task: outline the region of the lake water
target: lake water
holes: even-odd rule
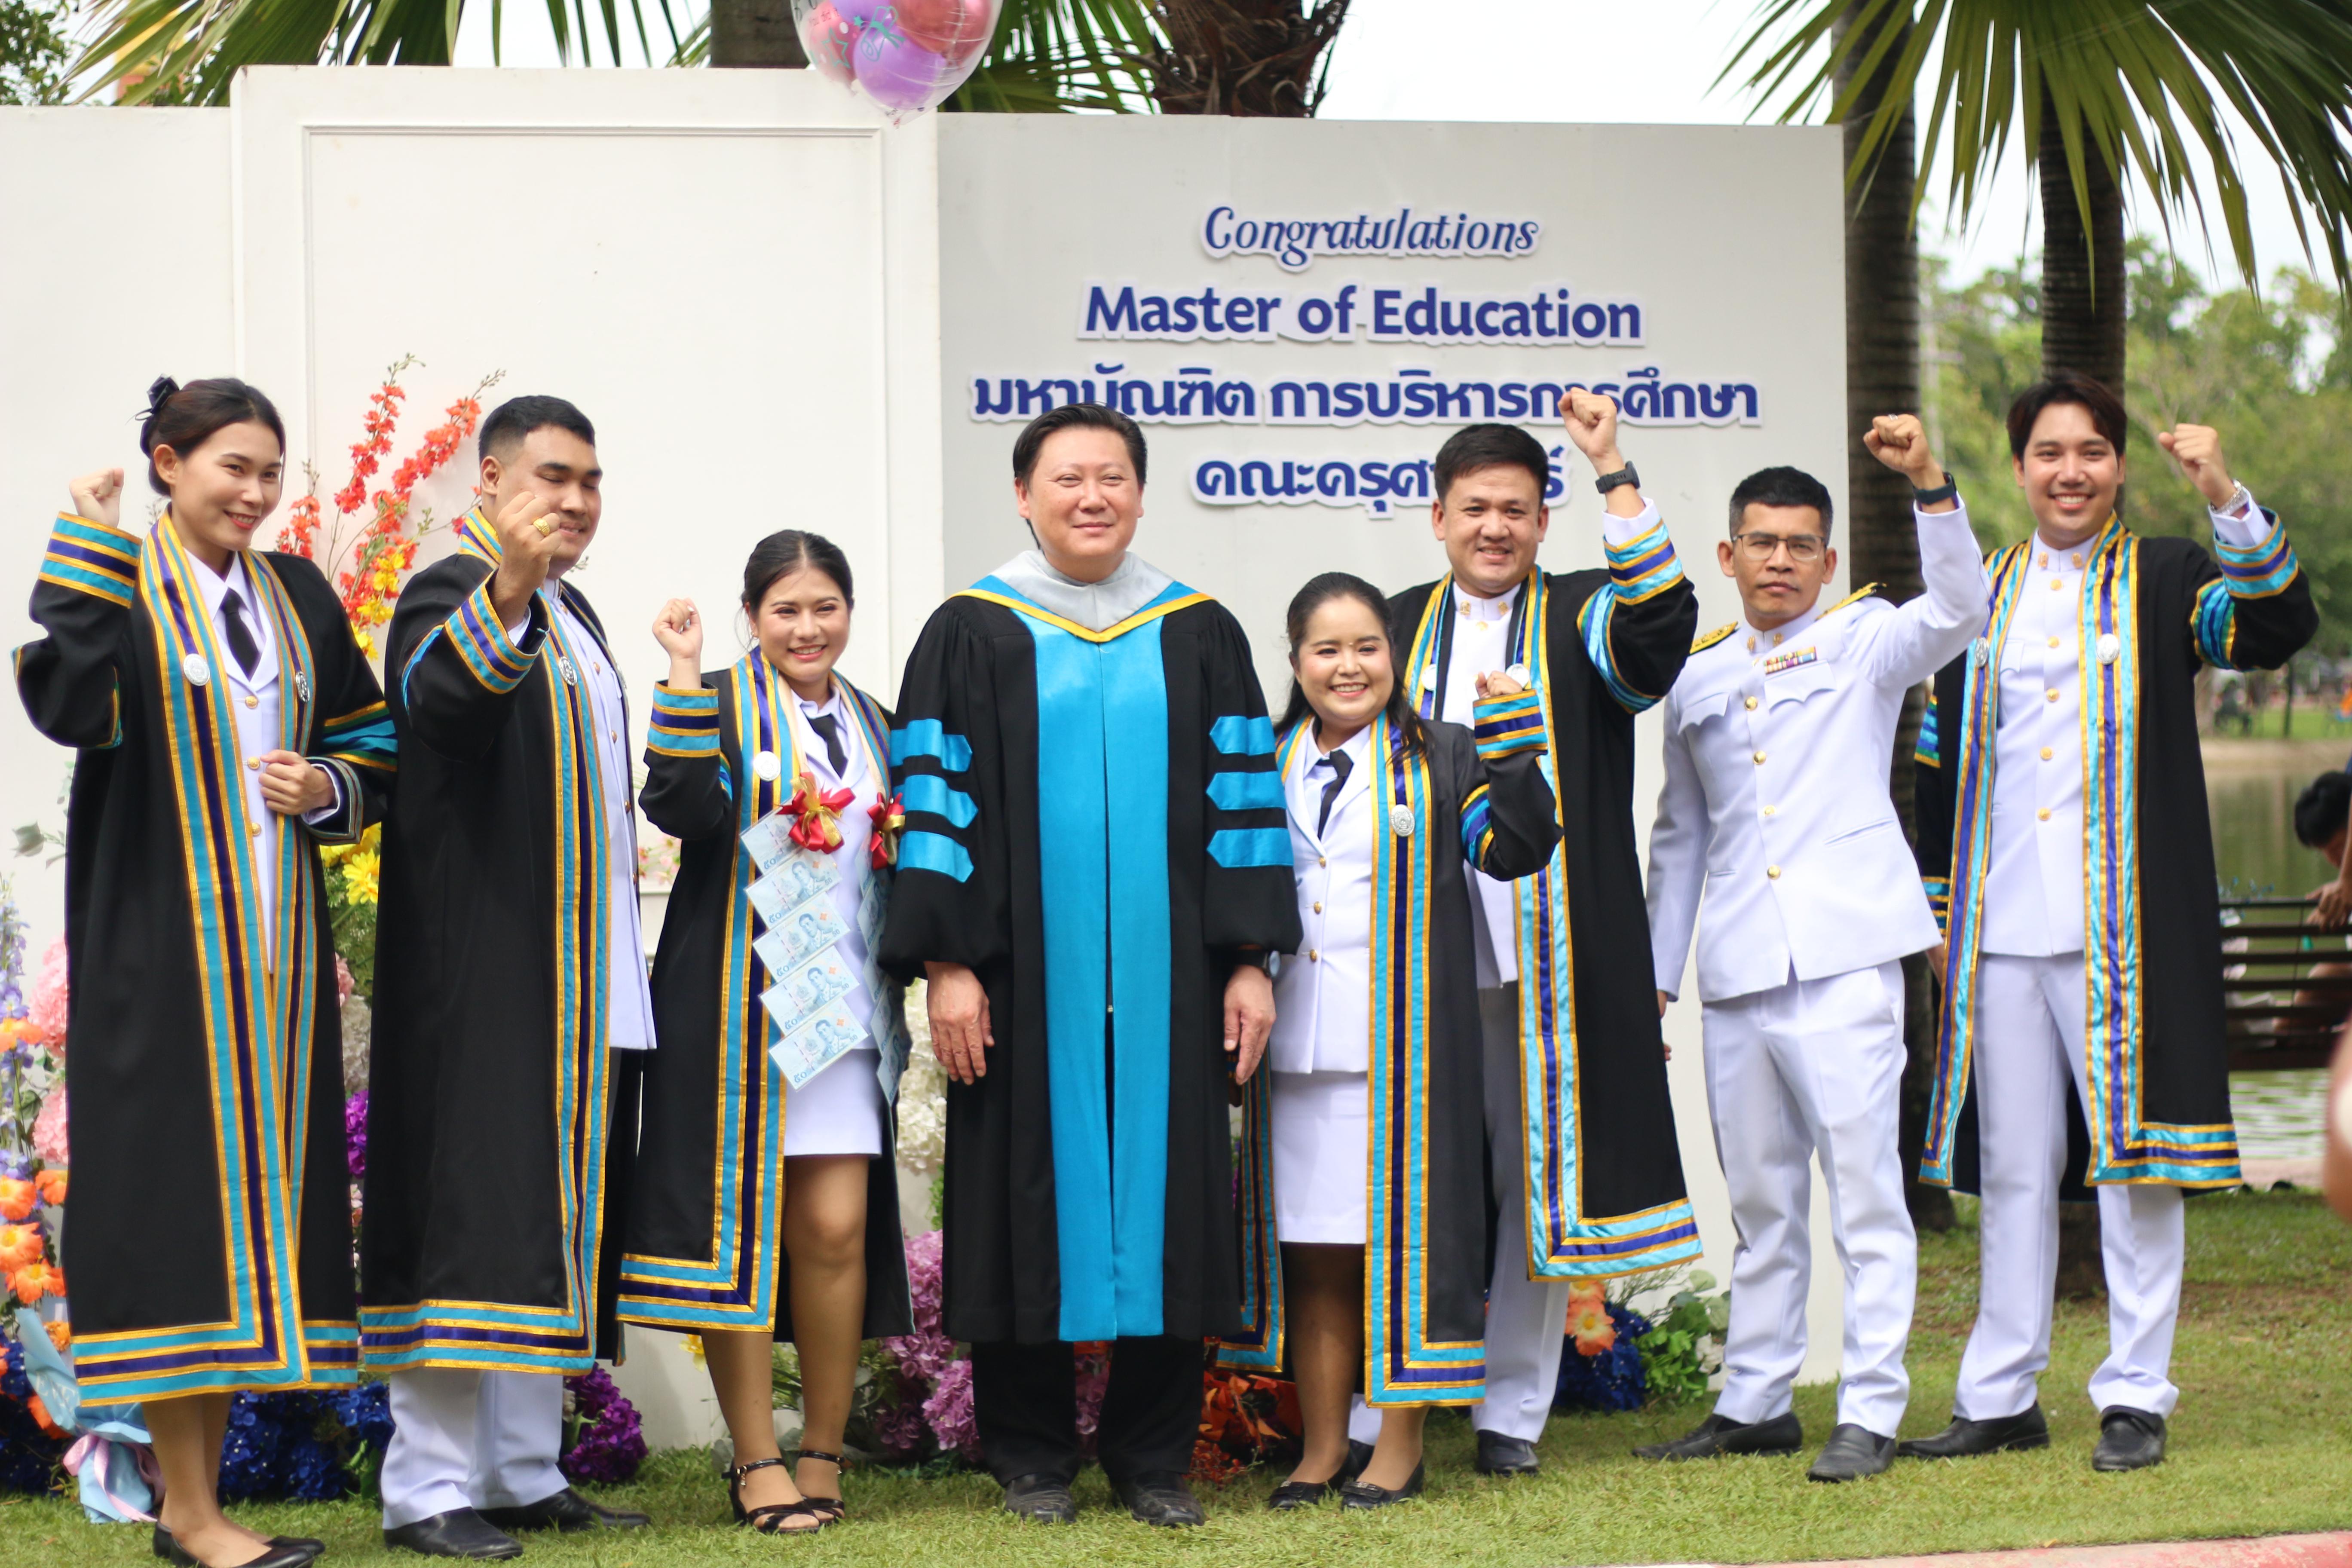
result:
[[[2293,830],[2293,804],[2304,786],[2319,772],[2346,765],[2340,744],[2257,744],[2216,746],[2209,757],[2207,784],[2218,874],[2224,889],[2243,896],[2302,897],[2335,877],[2324,857],[2298,843]],[[2231,1075],[2232,1110],[2245,1160],[2315,1161],[2323,1151],[2326,1073],[2311,1070],[2249,1072]]]

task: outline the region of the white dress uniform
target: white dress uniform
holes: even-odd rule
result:
[[[1899,1086],[1904,1064],[1902,957],[1934,946],[1938,934],[1886,783],[1904,696],[1982,633],[1990,586],[1965,511],[1916,514],[1926,593],[1899,607],[1869,596],[1811,609],[1769,632],[1740,623],[1700,641],[1664,703],[1665,778],[1652,831],[1647,902],[1658,990],[1678,994],[1696,926],[1709,1107],[1738,1231],[1719,1415],[1749,1424],[1784,1414],[1806,1350],[1811,1158],[1820,1156],[1846,1285],[1839,1420],[1892,1438],[1909,1394],[1903,1357],[1914,1303],[1916,1254],[1898,1151]]]
[[[1276,1235],[1281,1242],[1365,1245],[1367,1209],[1373,827],[1371,730],[1367,728],[1286,780],[1285,790],[1302,935],[1298,952],[1283,957],[1275,982],[1276,1016],[1265,1057],[1271,1078]],[[1323,797],[1336,780],[1339,786],[1326,815]],[[1348,761],[1344,778],[1335,771],[1334,757]]]
[[[2053,550],[2037,536],[2022,588],[2000,650],[1990,845],[1983,896],[1974,1073],[1980,1161],[1980,1303],[1956,1386],[1955,1415],[1978,1421],[2021,1415],[2038,1399],[2038,1374],[2048,1365],[2058,1249],[2058,1196],[2066,1158],[2069,1081],[2085,1098],[2084,862],[2079,613],[2088,548]],[[2168,1417],[2179,1397],[2168,1373],[2186,1252],[2182,1188],[2154,1184],[2098,1186],[2111,1349],[2088,1385],[2095,1407],[2123,1406]],[[2273,526],[2242,487],[2228,508],[2210,514],[2221,542],[2243,550],[2261,547]]]
[[[795,697],[791,705],[800,757],[823,790],[849,789],[854,798],[839,813],[842,843],[830,857],[838,875],[832,889],[833,902],[847,931],[835,946],[854,973],[866,973],[866,951],[857,918],[864,888],[870,876],[870,811],[887,777],[868,752],[863,728],[835,686],[824,704],[811,704]],[[867,1043],[843,1054],[798,1089],[785,1088],[784,1155],[881,1155],[886,1105],[878,1076],[880,1055],[869,1034]],[[869,1023],[874,1001],[860,984],[841,998],[863,1026]],[[834,736],[830,746],[821,731],[829,729]]]
[[[426,1367],[397,1371],[388,1379],[394,1431],[380,1478],[387,1530],[462,1508],[488,1509],[530,1506],[569,1486],[560,1468],[563,1379],[555,1373]],[[582,653],[581,679],[588,692],[596,734],[610,863],[626,871],[616,875],[610,925],[613,954],[636,957],[608,965],[606,1005],[608,1048],[650,1050],[656,1040],[637,902],[633,755],[621,676],[585,622],[572,613],[551,581],[545,592],[571,645]],[[528,618],[506,629],[518,639],[528,627]]]

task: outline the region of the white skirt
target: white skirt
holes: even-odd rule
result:
[[[1363,1246],[1366,1240],[1369,1141],[1369,1087],[1366,1074],[1343,1072],[1274,1073],[1272,1077],[1272,1134],[1276,1236],[1280,1242]]]
[[[884,1151],[885,1102],[877,1075],[879,1051],[871,1047],[851,1049],[797,1089],[785,1087],[784,1153],[787,1157],[812,1155],[880,1155]]]

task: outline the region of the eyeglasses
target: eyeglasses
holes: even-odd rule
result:
[[[1759,564],[1769,561],[1784,545],[1791,561],[1799,564],[1809,564],[1822,559],[1827,542],[1822,536],[1811,534],[1779,535],[1751,530],[1734,536],[1734,542],[1749,561]]]

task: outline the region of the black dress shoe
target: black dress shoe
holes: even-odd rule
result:
[[[1479,1473],[1499,1477],[1516,1477],[1536,1474],[1540,1467],[1534,1443],[1480,1428],[1476,1431],[1475,1468]]]
[[[1185,1528],[1205,1524],[1205,1512],[1184,1476],[1176,1472],[1146,1473],[1126,1481],[1114,1483],[1115,1493],[1137,1521],[1157,1527]]]
[[[1384,1507],[1418,1498],[1423,1490],[1425,1477],[1425,1465],[1418,1462],[1402,1488],[1386,1489],[1359,1479],[1343,1488],[1340,1494],[1342,1510],[1365,1510]]]
[[[296,1568],[312,1562],[324,1552],[323,1542],[300,1539],[273,1539],[266,1543],[270,1550],[237,1568]],[[158,1521],[153,1528],[151,1543],[153,1555],[180,1568],[207,1568],[200,1560],[182,1546],[167,1528]]]
[[[1743,1454],[1787,1454],[1798,1451],[1803,1443],[1801,1425],[1792,1410],[1759,1423],[1740,1423],[1713,1413],[1685,1436],[1664,1443],[1638,1447],[1632,1451],[1643,1459],[1677,1461]]]
[[[1044,1474],[1028,1474],[1015,1478],[1005,1486],[1003,1510],[1031,1522],[1045,1524],[1064,1524],[1075,1522],[1077,1510],[1068,1482]]]
[[[1895,1455],[1895,1438],[1876,1435],[1859,1424],[1843,1423],[1835,1426],[1831,1436],[1809,1469],[1807,1479],[1819,1482],[1843,1482],[1878,1474],[1888,1468]]]
[[[1945,1458],[1970,1457],[2004,1451],[2034,1449],[2047,1447],[2050,1440],[2046,1419],[2037,1402],[2017,1415],[1981,1421],[1955,1416],[1946,1430],[1928,1437],[1904,1441],[1896,1446],[1899,1457],[1927,1458]]]
[[[324,1555],[326,1549],[325,1542],[313,1538],[278,1536],[270,1538],[267,1543],[276,1549],[303,1551],[314,1557]]]
[[[1355,1479],[1370,1463],[1375,1451],[1375,1445],[1352,1439],[1348,1443],[1348,1457],[1337,1478],[1342,1483]]]
[[[480,1513],[469,1507],[439,1513],[402,1526],[386,1528],[383,1534],[387,1548],[402,1548],[425,1555],[478,1560],[506,1560],[522,1555],[522,1545],[486,1521]]]
[[[502,1531],[553,1529],[566,1532],[597,1529],[625,1530],[646,1528],[652,1522],[648,1515],[640,1511],[608,1509],[595,1503],[569,1487],[529,1505],[479,1510],[482,1518]]]
[[[2092,1460],[2095,1471],[2119,1472],[2147,1468],[2161,1463],[2165,1456],[2167,1427],[2164,1416],[2124,1406],[2113,1406],[2102,1412],[2102,1432]]]
[[[1268,1498],[1267,1506],[1270,1510],[1286,1511],[1317,1507],[1328,1498],[1340,1491],[1346,1483],[1337,1475],[1325,1480],[1303,1482],[1287,1481],[1276,1487]]]

